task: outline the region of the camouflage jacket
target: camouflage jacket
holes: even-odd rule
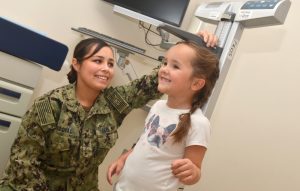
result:
[[[70,84],[54,90],[37,99],[24,116],[17,136],[11,150],[10,163],[7,168],[4,178],[0,182],[0,191],[8,190],[35,191],[39,190],[44,191],[83,191],[98,190],[98,166],[104,159],[110,148],[114,145],[118,135],[117,130],[125,117],[132,109],[140,107],[144,105],[151,99],[157,98],[162,95],[157,91],[157,74],[155,71],[152,75],[146,76],[131,82],[129,85],[112,88],[108,88],[101,93],[92,107],[87,113],[75,98],[75,84]]]

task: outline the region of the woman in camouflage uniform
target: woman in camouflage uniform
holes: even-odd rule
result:
[[[108,87],[114,74],[114,55],[111,47],[100,39],[91,38],[83,40],[75,47],[71,70],[68,75],[70,84],[51,91],[37,99],[24,116],[17,136],[11,149],[10,162],[0,183],[0,191],[22,190],[61,191],[89,191],[98,190],[98,166],[104,159],[109,150],[115,143],[118,137],[117,130],[125,117],[131,110],[144,106],[149,100],[158,98],[162,95],[157,91],[157,71],[133,81],[127,85],[116,87]],[[215,37],[207,33],[202,34],[206,41],[212,43]]]

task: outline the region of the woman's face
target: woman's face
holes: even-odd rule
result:
[[[109,47],[103,47],[95,54],[91,57],[87,59],[83,60],[83,61],[80,65],[74,58],[73,62],[73,66],[74,68],[77,72],[77,82],[81,87],[84,86],[95,91],[100,91],[108,87],[109,86],[114,75],[114,64],[115,62],[113,52],[111,48]],[[93,47],[90,52],[94,52],[93,51],[95,47]],[[89,55],[88,53],[87,58]]]

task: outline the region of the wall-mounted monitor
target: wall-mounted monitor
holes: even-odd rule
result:
[[[180,27],[190,0],[103,0],[115,5],[114,7],[114,11],[121,13],[134,18],[157,26],[162,23],[163,23],[175,26]]]

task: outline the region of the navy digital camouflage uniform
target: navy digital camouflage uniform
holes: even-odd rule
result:
[[[101,164],[110,149],[115,143],[118,137],[117,129],[121,124],[126,115],[134,108],[138,108],[144,105],[151,99],[159,98],[161,95],[157,90],[157,73],[156,71],[151,75],[145,76],[130,83],[129,85],[106,89],[99,95],[92,108],[87,113],[75,97],[75,84],[70,84],[54,90],[36,100],[34,104],[28,112],[24,116],[17,136],[11,150],[10,163],[7,168],[4,178],[0,182],[0,191],[12,190],[31,191],[91,191],[98,190],[98,165]]]

